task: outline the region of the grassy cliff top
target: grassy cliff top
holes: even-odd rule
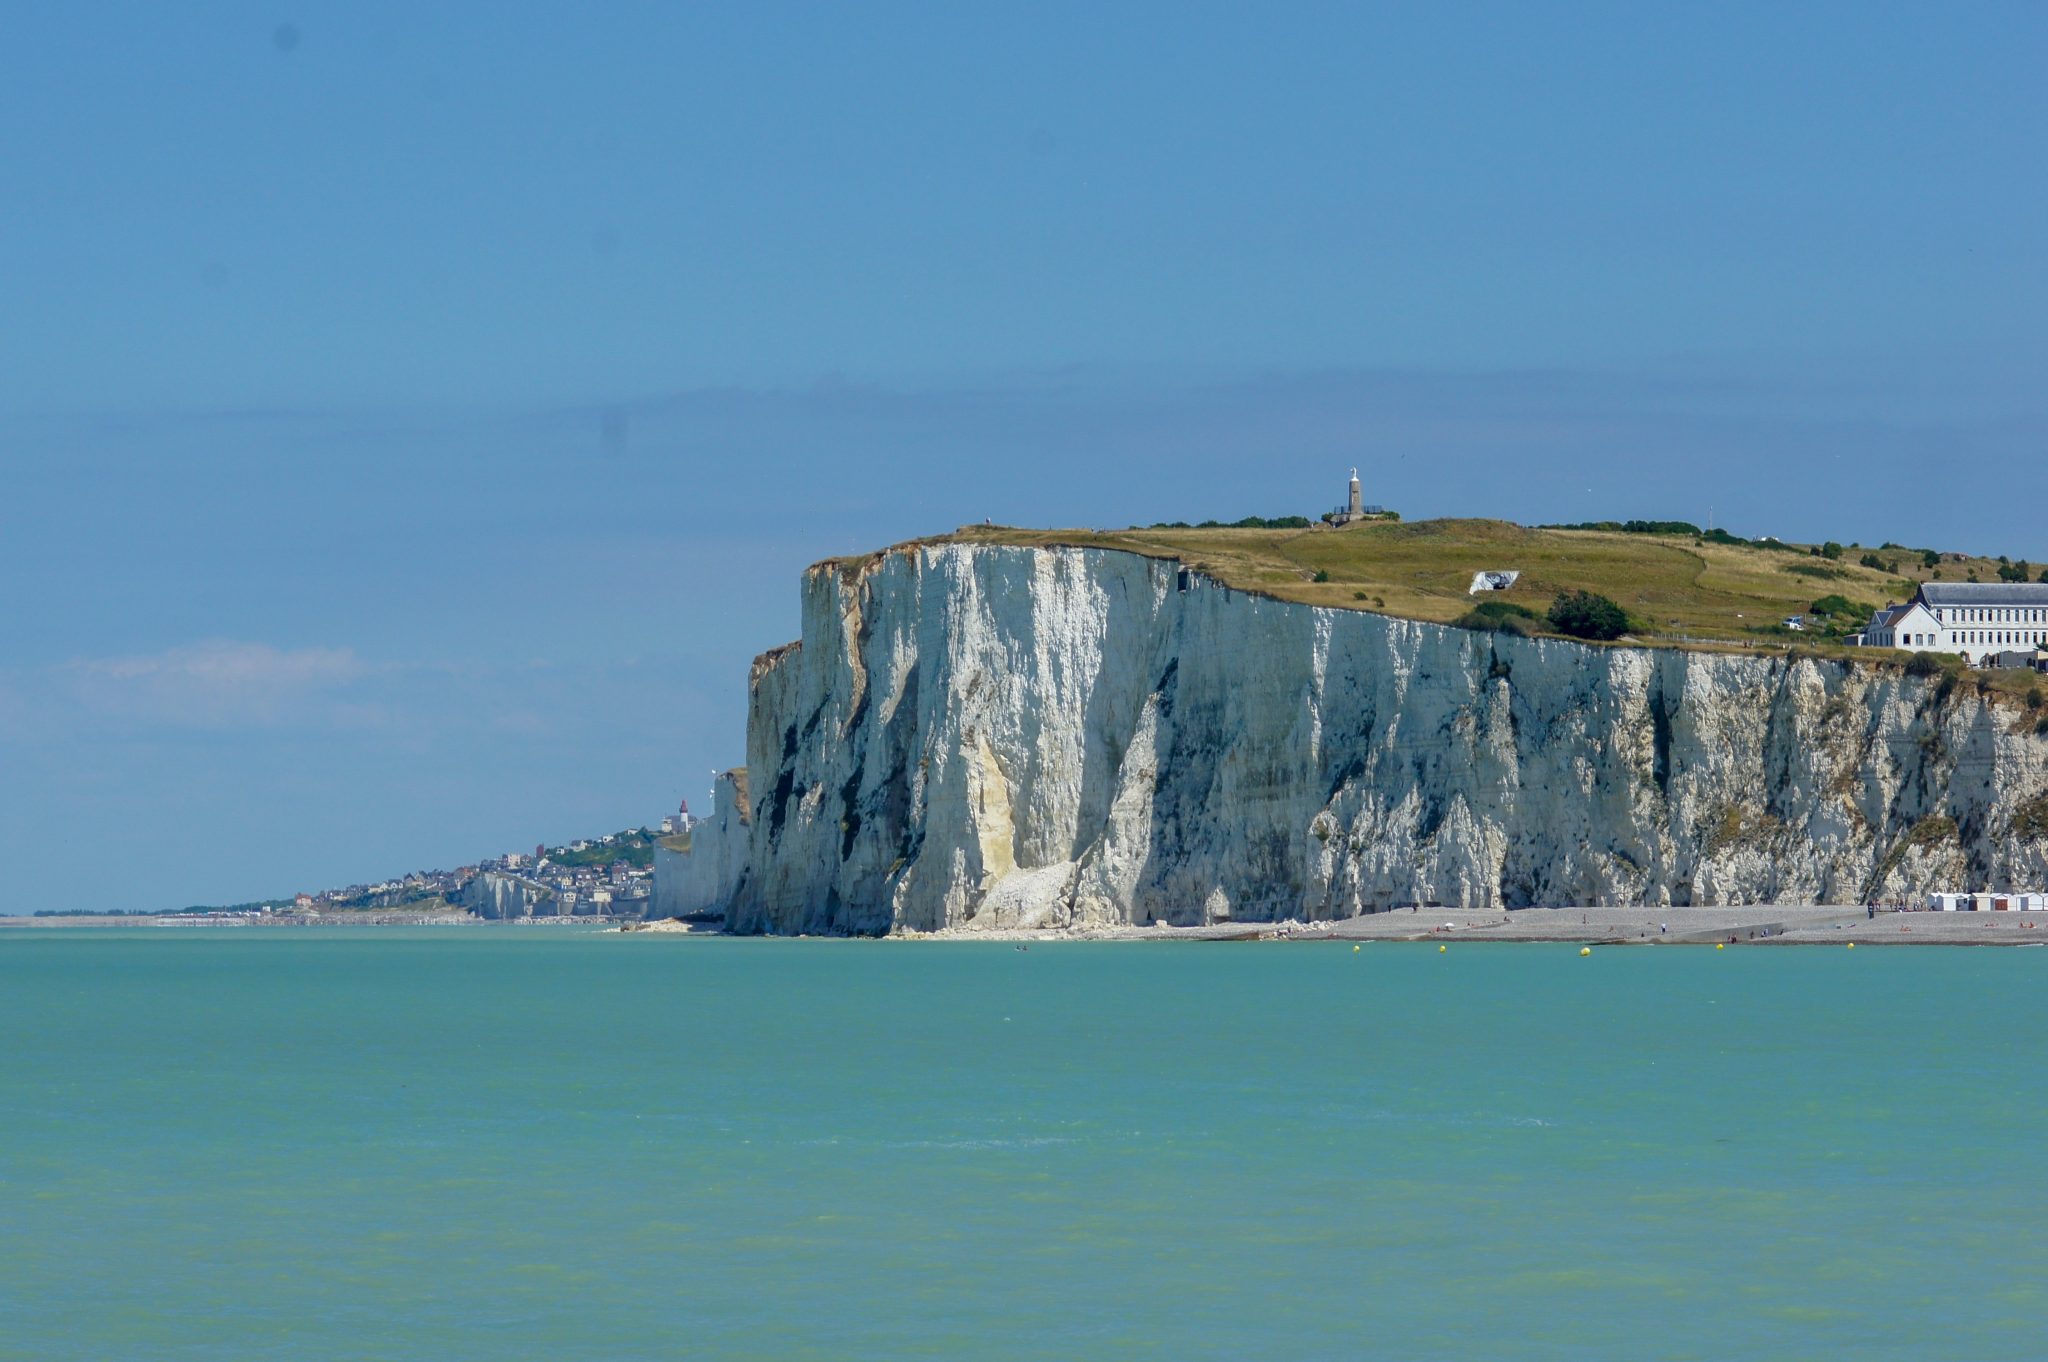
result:
[[[1451,623],[1487,600],[1521,605],[1541,617],[1560,593],[1585,590],[1610,598],[1628,611],[1636,641],[1752,651],[1795,646],[1829,652],[1847,651],[1828,636],[1862,628],[1872,607],[1907,599],[1921,581],[1997,581],[1998,561],[1978,558],[1925,567],[1920,550],[1848,545],[1833,559],[1812,554],[1808,545],[1724,543],[1693,533],[1635,533],[1618,530],[1529,528],[1498,520],[1449,519],[1419,522],[1371,521],[1340,529],[1136,528],[1125,530],[1035,530],[976,525],[916,544],[954,543],[1115,549],[1179,561],[1231,587],[1288,601]],[[1521,578],[1508,592],[1468,594],[1475,572],[1518,569]],[[1832,596],[1854,604],[1857,609],[1816,620],[1813,605]],[[1807,616],[1808,632],[1788,631],[1782,621],[1791,614]],[[2034,678],[2018,673],[2008,680],[2023,690]],[[1882,567],[1861,565],[1865,553],[1880,559]]]

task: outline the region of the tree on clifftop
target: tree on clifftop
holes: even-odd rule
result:
[[[1598,594],[1582,590],[1558,595],[1547,613],[1548,622],[1560,632],[1578,638],[1596,640],[1614,640],[1627,633],[1628,623],[1625,611],[1615,602]]]

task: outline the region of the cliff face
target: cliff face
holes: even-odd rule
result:
[[[487,919],[497,920],[550,915],[556,912],[551,891],[543,885],[519,875],[496,871],[485,871],[473,877],[463,889],[458,901],[461,906]]]
[[[693,826],[688,851],[658,845],[655,856],[653,901],[649,917],[664,918],[721,914],[734,897],[746,868],[748,853],[747,825],[750,817],[747,771],[738,769],[724,772],[714,782],[712,815]]]
[[[1282,603],[1225,589],[1168,562],[1108,551],[948,545],[891,552],[858,567],[820,566],[804,579],[803,641],[756,662],[749,720],[750,820],[700,828],[693,851],[734,869],[720,893],[734,931],[843,932],[1346,916],[1415,900],[1487,906],[1630,903],[1858,902],[1945,886],[2036,887],[2048,881],[2048,839],[2028,812],[2048,787],[2048,739],[1970,690],[1832,662],[1581,646]]]

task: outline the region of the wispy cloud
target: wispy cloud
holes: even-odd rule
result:
[[[284,650],[264,643],[217,639],[183,645],[156,653],[75,660],[59,669],[60,688],[72,703],[95,714],[127,720],[203,728],[263,727],[312,718],[345,721],[362,718],[363,707],[338,703],[336,694],[367,676],[373,670],[349,648],[314,647]]]

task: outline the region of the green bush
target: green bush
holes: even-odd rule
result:
[[[1331,579],[1331,575],[1327,569],[1317,569],[1312,576],[1312,581],[1319,583],[1328,583]]]
[[[1922,552],[1922,563],[1924,568],[1932,569],[1938,566],[1940,562],[1940,555],[1938,551],[1929,549]]]
[[[1253,529],[1303,529],[1312,527],[1307,517],[1296,515],[1273,518],[1248,516],[1232,522],[1222,522],[1214,519],[1206,520],[1192,527],[1200,529],[1232,528]],[[1154,528],[1191,528],[1183,524],[1176,523],[1169,526],[1160,526]]]
[[[1818,616],[1836,619],[1867,619],[1875,613],[1874,608],[1848,599],[1838,594],[1831,594],[1814,601],[1809,607],[1810,613]]]
[[[1907,675],[1915,677],[1930,677],[1943,674],[1947,669],[1947,663],[1943,655],[1922,651],[1915,651],[1907,661],[1904,670]]]
[[[1509,601],[1489,600],[1480,603],[1452,622],[1459,628],[1503,632],[1525,637],[1544,618],[1527,607]]]
[[[1475,608],[1452,621],[1455,627],[1471,630],[1506,633],[1517,636],[1526,636],[1531,632],[1528,623],[1518,616],[1487,613]]]
[[[1598,594],[1580,590],[1568,594],[1562,593],[1555,599],[1547,614],[1548,622],[1560,632],[1577,638],[1603,641],[1617,639],[1628,631],[1628,621],[1625,611],[1615,602]]]

